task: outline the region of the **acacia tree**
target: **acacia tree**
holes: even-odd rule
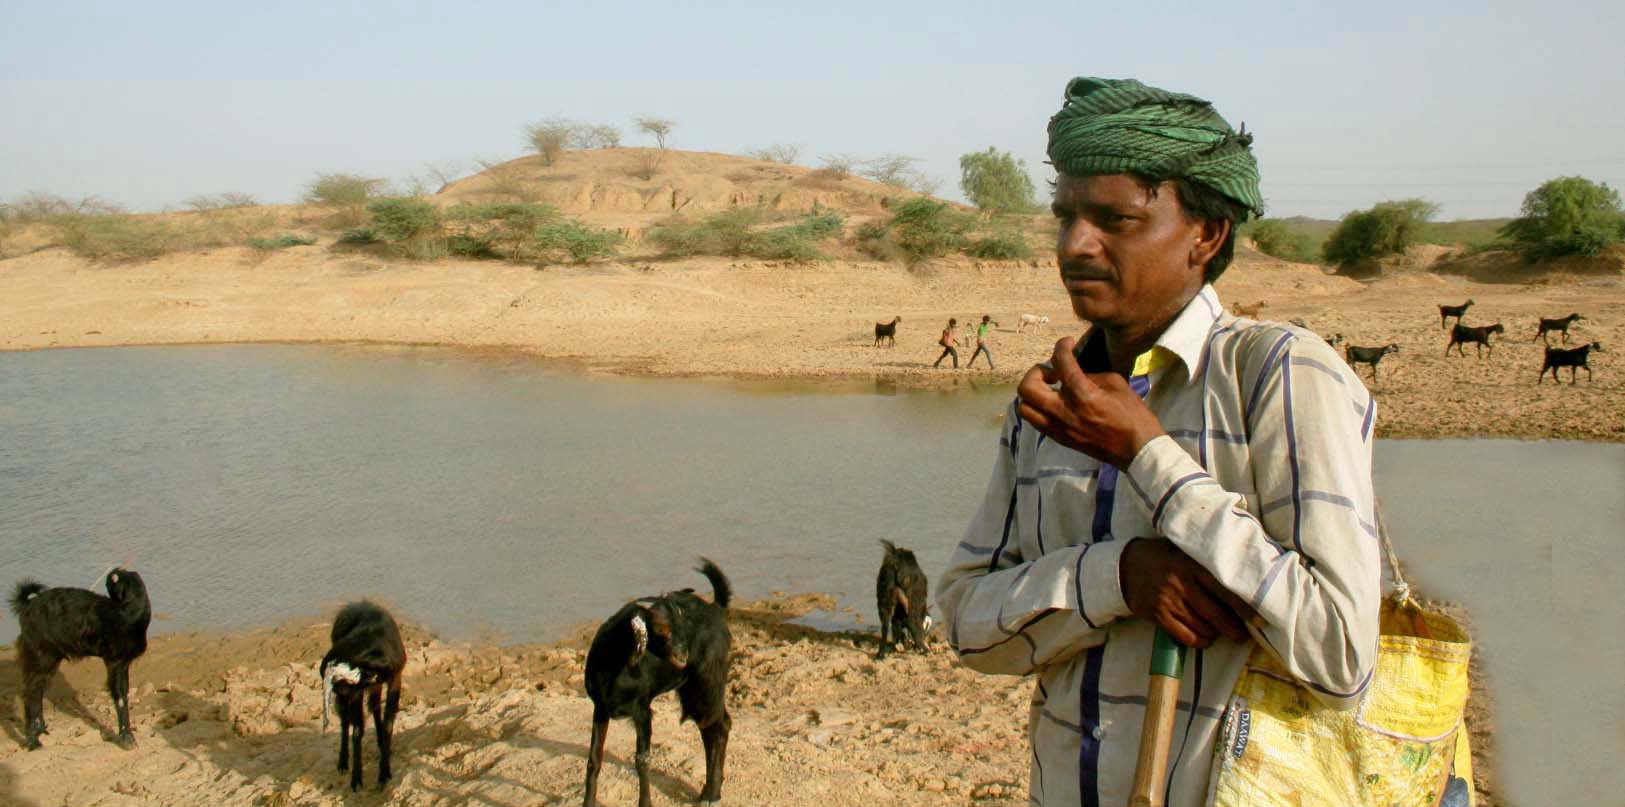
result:
[[[991,212],[1027,212],[1035,207],[1033,183],[1026,170],[1024,162],[1015,158],[1009,152],[1000,152],[991,146],[986,151],[964,154],[961,158],[961,186],[967,198],[980,209]]]
[[[1625,214],[1621,210],[1620,194],[1605,183],[1596,183],[1578,176],[1552,179],[1525,196],[1521,216],[1504,226],[1499,234],[1517,244],[1530,259],[1568,255],[1595,255],[1610,244],[1625,239]]]
[[[545,164],[550,166],[570,142],[577,125],[570,121],[560,118],[552,118],[530,125],[525,128],[525,138],[528,146],[542,156]]]
[[[658,149],[665,150],[667,146],[667,139],[677,123],[669,119],[639,116],[633,119],[635,128],[639,131],[653,136],[656,140]]]
[[[352,226],[362,223],[367,203],[383,195],[387,189],[387,183],[382,179],[368,178],[346,173],[324,173],[319,175],[308,184],[303,198],[306,202],[331,208],[338,214],[342,222]]]

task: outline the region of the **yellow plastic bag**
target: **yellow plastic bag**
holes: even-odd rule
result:
[[[1372,680],[1355,709],[1340,711],[1324,707],[1264,649],[1256,648],[1232,694],[1214,753],[1209,804],[1217,807],[1343,807],[1374,804],[1383,807],[1467,807],[1473,803],[1471,756],[1463,714],[1469,691],[1470,637],[1453,618],[1428,610],[1411,598],[1383,529],[1382,541],[1397,593],[1383,601],[1378,656]]]

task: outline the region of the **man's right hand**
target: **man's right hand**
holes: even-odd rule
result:
[[[1166,539],[1134,539],[1124,549],[1119,562],[1120,585],[1126,604],[1136,616],[1153,620],[1183,646],[1206,648],[1221,636],[1239,641],[1250,639],[1245,623],[1259,619],[1253,609],[1217,581],[1213,575]]]

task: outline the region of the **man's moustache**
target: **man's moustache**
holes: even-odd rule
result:
[[[1101,268],[1071,264],[1064,264],[1060,267],[1063,280],[1111,280],[1113,276],[1109,271]]]

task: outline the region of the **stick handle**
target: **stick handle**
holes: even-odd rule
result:
[[[1147,705],[1129,803],[1130,807],[1163,807],[1165,797],[1164,788],[1186,650],[1159,627],[1154,640],[1147,693]]]

